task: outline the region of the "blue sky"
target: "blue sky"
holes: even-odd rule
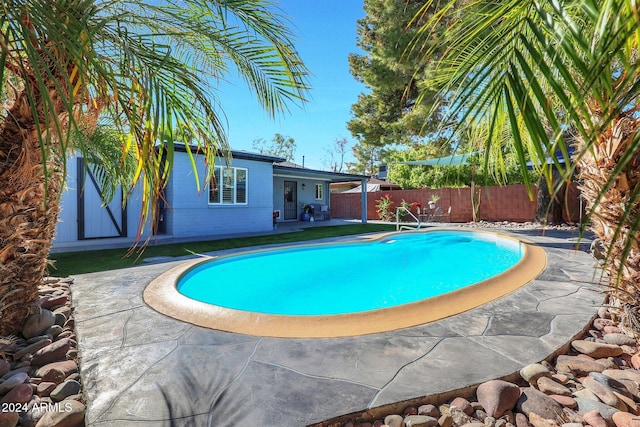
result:
[[[272,120],[262,109],[241,79],[222,84],[220,98],[229,123],[228,135],[231,147],[236,150],[252,150],[253,141],[261,138],[270,141],[276,133],[294,138],[296,144],[295,161],[300,164],[304,155],[305,166],[316,169],[327,169],[323,162],[327,157],[326,150],[330,148],[336,139],[346,138],[352,147],[355,141],[345,125],[351,117],[350,107],[357,101],[358,94],[366,90],[364,85],[355,81],[349,71],[348,54],[360,51],[356,46],[356,21],[364,16],[363,0],[277,0],[278,5],[293,24],[293,31],[296,36],[295,44],[304,62],[312,74],[310,81],[312,88],[309,102],[302,108],[292,105],[291,111]]]

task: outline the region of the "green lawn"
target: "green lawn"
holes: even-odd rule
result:
[[[391,231],[395,230],[395,225],[385,224],[356,224],[348,225],[306,228],[302,231],[270,235],[197,242],[149,246],[145,248],[142,253],[138,251],[127,257],[128,249],[114,249],[59,253],[53,253],[48,257],[54,262],[54,266],[50,268],[50,275],[57,277],[65,277],[69,275],[111,270],[129,267],[141,264],[144,258],[163,256],[181,256],[196,253],[200,253],[270,244],[278,244],[313,240],[317,239],[377,232]]]

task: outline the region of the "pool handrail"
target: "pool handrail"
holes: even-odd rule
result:
[[[408,209],[405,207],[401,206],[396,208],[396,231],[407,230],[419,230],[421,226],[421,222],[419,218],[417,217]],[[416,220],[417,226],[417,227],[410,226],[406,225],[400,225],[400,211],[403,210]]]

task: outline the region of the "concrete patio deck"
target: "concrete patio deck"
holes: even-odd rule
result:
[[[535,230],[524,230],[516,233],[544,247],[548,256],[548,266],[539,277],[514,293],[478,308],[430,324],[384,333],[347,338],[287,339],[241,335],[206,329],[181,322],[155,312],[142,301],[142,291],[151,279],[177,264],[172,262],[76,276],[72,287],[82,378],[87,405],[87,425],[92,426],[240,426],[303,426],[344,414],[476,384],[486,380],[512,374],[525,365],[547,358],[580,333],[594,315],[604,297],[594,289],[593,259],[585,251],[575,251],[576,233],[547,230],[545,237]]]

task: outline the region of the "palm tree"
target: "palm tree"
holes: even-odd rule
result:
[[[421,32],[408,51],[420,55],[425,62],[434,61],[439,65],[436,79],[447,96],[450,116],[458,118],[461,124],[454,132],[460,132],[466,123],[485,123],[488,131],[484,140],[485,151],[489,157],[494,149],[507,144],[515,146],[526,181],[525,161],[529,157],[544,171],[549,187],[553,185],[551,168],[544,166],[544,156],[551,156],[564,179],[557,183],[556,190],[574,174],[579,181],[590,219],[590,226],[602,243],[607,257],[604,264],[609,283],[623,302],[640,304],[640,251],[638,237],[640,222],[639,186],[640,122],[640,64],[638,60],[640,33],[640,16],[632,0],[504,0],[497,2],[478,0],[438,2],[429,0],[423,8],[422,13],[437,6],[438,10],[433,19],[422,24]],[[441,56],[435,57],[435,50],[421,50],[433,31],[442,23],[446,23]],[[562,152],[567,159],[569,143],[575,146],[572,165],[563,166],[555,153]],[[571,134],[572,143],[567,141],[566,134]]]
[[[117,129],[118,158],[105,159],[115,164],[127,158],[133,159],[135,168],[128,183],[131,187],[141,181],[144,192],[142,224],[153,215],[154,203],[171,169],[173,142],[170,134],[166,145],[156,145],[162,129],[182,128],[197,141],[198,150],[209,165],[228,152],[223,115],[217,101],[214,83],[228,74],[232,65],[254,91],[264,108],[272,115],[286,111],[289,103],[305,101],[307,71],[291,41],[292,36],[280,15],[261,0],[183,0],[176,2],[125,0],[50,0],[40,2],[4,0],[0,3],[0,99],[4,101],[0,124],[0,336],[17,332],[28,314],[36,309],[37,289],[44,274],[58,216],[60,195],[64,184],[66,155],[72,150],[90,150],[92,154],[99,155],[87,141],[105,141],[92,136],[101,128]],[[165,167],[160,167],[162,158],[169,160]]]

